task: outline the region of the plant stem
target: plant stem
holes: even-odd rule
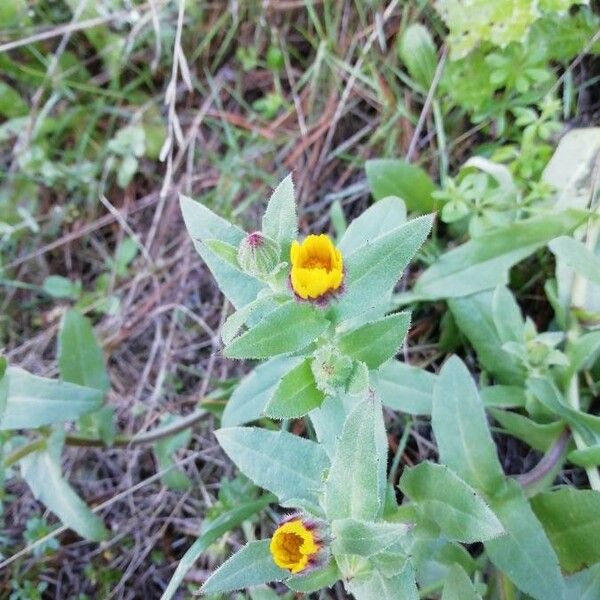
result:
[[[110,447],[130,447],[154,443],[159,440],[176,434],[195,425],[209,413],[204,408],[200,408],[185,417],[173,423],[139,434],[117,436]],[[35,439],[19,448],[7,456],[4,460],[4,467],[11,466],[29,454],[43,449],[46,444],[46,438],[42,437]],[[90,438],[69,433],[65,438],[65,444],[70,446],[85,447],[108,447],[101,438]]]

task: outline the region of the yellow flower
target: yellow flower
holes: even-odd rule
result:
[[[292,244],[290,252],[291,267],[291,283],[294,291],[301,299],[316,299],[332,291],[339,289],[343,280],[343,259],[341,253],[326,234],[310,235],[300,244],[296,240]]]
[[[309,564],[310,559],[318,553],[320,548],[312,531],[304,525],[301,519],[296,519],[286,522],[279,526],[274,533],[270,543],[270,550],[275,564],[281,568],[289,569],[293,574],[298,573],[306,569]]]

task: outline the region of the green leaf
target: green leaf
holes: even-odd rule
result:
[[[568,487],[563,487],[557,490],[536,495],[532,500],[532,506],[533,510],[543,526],[558,557],[563,570],[571,573],[600,562],[600,492],[591,490],[581,490]]]
[[[238,248],[226,242],[216,239],[208,239],[203,242],[216,256],[230,265],[235,269],[241,270],[238,260]]]
[[[423,462],[412,468],[405,468],[398,487],[416,504],[418,509],[423,511],[426,517],[436,522],[447,538],[467,543],[488,540],[503,534],[502,526],[492,511],[476,491],[447,467],[429,462]]]
[[[387,457],[387,441],[380,402],[375,398],[369,398],[357,405],[347,418],[336,446],[336,450],[325,486],[325,506],[328,519],[340,519],[351,517],[358,519],[375,520],[381,513],[385,496]]]
[[[5,412],[8,398],[8,383],[9,381],[7,373],[7,369],[8,363],[5,357],[0,356],[0,423],[1,423]]]
[[[342,576],[334,559],[327,566],[304,575],[303,574],[295,575],[286,580],[285,583],[291,590],[302,593],[311,593],[320,591],[320,590],[332,587]]]
[[[557,421],[544,424],[538,423],[525,416],[518,413],[498,409],[491,407],[488,410],[495,420],[512,436],[523,441],[533,448],[541,452],[546,452],[565,428],[565,424],[561,421]]]
[[[396,410],[415,415],[430,415],[433,401],[433,390],[437,375],[424,370],[396,360],[392,360],[385,364],[377,371],[372,374],[372,387],[384,405]]]
[[[591,252],[580,242],[568,236],[561,236],[549,243],[550,250],[569,267],[573,269],[595,284],[600,285],[600,258]]]
[[[482,403],[478,395],[476,387],[468,370],[458,357],[453,356],[444,365],[435,384],[432,417],[432,425],[439,449],[440,461],[448,466],[460,477],[477,490],[486,494],[493,494],[502,484],[504,476],[489,429]]]
[[[318,444],[283,431],[274,432],[256,428],[246,428],[232,427],[214,432],[224,450],[241,471],[255,483],[275,494],[283,506],[299,507],[318,512],[319,498],[323,484],[323,474],[330,464],[324,449]]]
[[[485,547],[489,558],[498,569],[503,570],[518,588],[536,600],[564,600],[564,584],[559,567],[557,557],[540,524],[525,498],[519,485],[511,480],[507,480],[503,491],[490,500],[491,506],[506,531],[506,535],[486,542]]]
[[[100,390],[104,392],[110,387],[108,375],[106,371],[102,349],[96,337],[90,320],[85,317],[75,309],[71,309],[64,314],[61,325],[58,338],[58,362],[61,376],[65,381]]]
[[[350,254],[345,258],[346,274],[346,288],[339,298],[338,304],[333,306],[338,320],[355,317],[372,308],[387,304],[393,289],[402,273],[429,233],[432,223],[432,216],[425,216],[407,222],[373,239]]]
[[[596,330],[584,334],[574,340],[567,345],[566,352],[570,364],[564,378],[567,382],[576,373],[582,370],[591,369],[597,360],[600,353],[600,330]]]
[[[246,503],[222,514],[209,524],[203,531],[201,535],[187,551],[180,560],[172,577],[160,600],[171,600],[187,573],[201,554],[207,550],[216,540],[229,531],[239,525],[277,499],[269,493],[258,500]]]
[[[61,472],[60,460],[63,438],[62,432],[56,432],[48,440],[46,449],[28,454],[20,462],[22,476],[29,486],[35,498],[42,502],[47,508],[58,516],[64,525],[72,529],[85,539],[96,541],[102,541],[108,537],[108,533],[99,517],[94,514],[63,478]]]
[[[524,408],[526,404],[526,397],[524,389],[519,386],[497,385],[492,385],[480,389],[480,395],[484,404],[486,407],[507,408]]]
[[[277,419],[286,419],[302,417],[315,408],[321,405],[326,395],[316,387],[315,379],[311,367],[311,359],[307,358],[282,377],[273,394],[265,407],[265,414],[269,417]]]
[[[180,201],[183,218],[187,229],[194,243],[196,249],[208,266],[223,293],[230,299],[235,308],[240,308],[256,299],[259,291],[265,287],[261,282],[236,268],[227,261],[220,257],[204,243],[208,240],[218,240],[237,247],[245,236],[244,231],[214,213],[202,204],[182,195]]]
[[[523,342],[524,338],[525,323],[518,305],[511,291],[506,286],[498,286],[493,293],[492,302],[492,318],[499,338],[502,343],[513,341],[516,342]]]
[[[379,320],[369,322],[354,330],[341,335],[338,342],[339,349],[345,354],[355,359],[363,362],[371,369],[375,369],[395,355],[403,343],[410,325],[410,313],[406,312],[391,314]]]
[[[388,578],[384,577],[379,571],[375,570],[367,577],[356,577],[346,582],[347,587],[357,600],[419,600],[419,595],[415,580],[414,570],[408,562],[400,574]]]
[[[342,238],[338,246],[343,255],[348,255],[377,237],[388,232],[402,224],[406,221],[406,207],[403,199],[393,196],[382,198],[352,221]]]
[[[304,349],[328,328],[329,323],[321,311],[308,304],[291,301],[280,306],[271,312],[254,327],[235,339],[224,350],[224,355],[230,358],[267,358],[275,355],[289,353]]]
[[[202,594],[208,595],[228,592],[274,581],[281,581],[289,575],[289,571],[279,568],[273,561],[269,548],[270,540],[261,540],[248,543],[224,563],[209,577],[200,590]]]
[[[43,283],[43,288],[45,292],[54,298],[61,299],[65,298],[74,300],[78,299],[81,293],[81,286],[80,282],[74,282],[64,277],[55,275],[47,276]]]
[[[441,600],[481,600],[481,596],[477,592],[467,574],[461,566],[457,565],[452,565],[446,577]]]
[[[157,441],[154,445],[154,452],[160,472],[174,466],[173,454],[178,450],[188,445],[192,434],[191,429],[187,428],[180,432]],[[191,481],[183,471],[172,468],[160,478],[164,485],[168,488],[174,491],[181,491],[189,489],[193,485]],[[174,415],[167,415],[161,421],[161,426],[170,425],[182,420],[182,417]]]
[[[527,257],[556,237],[569,232],[576,228],[586,217],[583,211],[567,210],[562,212],[538,216],[502,227],[494,229],[446,253],[420,276],[413,290],[414,297],[425,300],[463,297],[507,283],[509,268]]]
[[[458,327],[465,335],[474,348],[481,364],[486,370],[494,376],[498,383],[513,385],[521,385],[525,377],[525,372],[514,356],[505,351],[502,347],[503,343],[497,331],[492,312],[493,295],[490,291],[486,291],[466,297],[448,300],[448,305]]]
[[[239,331],[247,322],[252,321],[256,322],[259,321],[281,303],[289,299],[289,296],[279,296],[267,295],[269,296],[260,297],[230,315],[221,328],[221,336],[224,344],[227,345],[234,339]]]
[[[232,394],[224,409],[221,421],[222,426],[226,428],[241,425],[259,419],[264,413],[265,406],[272,395],[282,376],[299,363],[300,358],[276,357],[258,366],[242,379]]]
[[[371,159],[365,163],[367,179],[373,196],[377,201],[389,196],[396,196],[405,201],[408,211],[424,214],[437,210],[437,203],[431,194],[438,189],[428,174],[422,169],[400,159]]]
[[[384,551],[406,534],[410,527],[408,524],[400,523],[372,522],[349,518],[334,520],[331,524],[334,539],[333,548],[334,554],[351,554],[368,557]]]
[[[567,460],[573,464],[583,467],[594,467],[600,465],[600,444],[587,448],[571,451],[567,456]]]
[[[567,590],[566,600],[599,600],[598,590],[600,590],[600,564],[597,564],[590,568],[565,578],[565,582]]]
[[[4,378],[8,378],[8,394],[5,412],[0,421],[0,430],[28,428],[27,429],[76,419],[82,415],[98,409],[102,405],[103,394],[99,390],[70,383],[53,380],[32,375],[18,367],[9,367]]]
[[[407,27],[400,39],[398,47],[398,55],[405,65],[412,79],[425,90],[428,90],[433,80],[437,64],[437,52],[431,35],[426,27],[419,23],[413,23]]]
[[[297,218],[296,213],[293,181],[292,176],[290,173],[277,187],[270,198],[262,223],[262,232],[274,240],[278,242],[282,250],[282,256],[283,260],[289,260],[289,250],[292,241],[296,239],[298,232]]]

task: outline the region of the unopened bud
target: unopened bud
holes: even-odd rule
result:
[[[311,365],[311,369],[315,378],[317,388],[326,394],[331,395],[341,392],[345,392],[349,380],[353,371],[353,362],[351,358],[344,355],[334,347],[330,346],[324,346],[315,352]]]
[[[238,263],[245,272],[256,277],[265,277],[271,275],[277,271],[280,263],[280,249],[278,243],[260,232],[255,232],[248,235],[243,239],[238,248]]]

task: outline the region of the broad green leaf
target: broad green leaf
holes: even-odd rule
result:
[[[388,578],[384,577],[379,571],[375,570],[367,577],[356,577],[346,582],[347,587],[357,600],[419,600],[419,595],[415,580],[414,570],[408,562],[401,573],[395,576]]]
[[[439,451],[440,461],[450,467],[455,473],[478,491],[492,495],[502,484],[504,476],[489,429],[483,406],[472,378],[466,367],[458,357],[453,356],[444,365],[435,384],[432,417],[432,425]]]
[[[556,237],[568,233],[577,227],[586,218],[583,211],[567,210],[562,212],[535,217],[492,230],[446,253],[422,274],[413,288],[413,296],[419,299],[428,300],[463,297],[507,283],[509,268],[527,257]]]
[[[564,379],[567,381],[576,373],[582,370],[591,369],[600,354],[600,330],[595,330],[584,334],[577,338],[567,345],[566,352],[570,364]]]
[[[402,199],[394,196],[390,196],[379,200],[351,222],[348,228],[342,237],[338,246],[344,256],[349,254],[372,240],[404,223],[406,219],[406,207]]]
[[[550,250],[569,267],[573,269],[595,284],[600,285],[600,258],[591,252],[580,242],[568,236],[561,236],[549,243]]]
[[[320,590],[332,587],[342,576],[336,564],[335,560],[331,560],[329,564],[325,567],[311,572],[305,575],[301,574],[295,575],[285,580],[285,584],[291,589],[297,592],[304,593],[311,593],[320,591]]]
[[[480,395],[484,404],[486,407],[507,408],[521,408],[526,406],[526,397],[524,389],[519,386],[497,385],[492,385],[480,389]]]
[[[571,573],[600,562],[600,492],[591,490],[581,490],[568,487],[563,487],[557,490],[536,495],[532,500],[532,506],[533,510],[543,526],[558,557],[563,571]]]
[[[248,543],[224,563],[209,577],[200,590],[205,595],[230,592],[236,590],[274,581],[281,581],[289,575],[289,571],[279,568],[273,561],[269,548],[270,540],[261,540]]]
[[[345,354],[355,359],[363,362],[371,369],[375,369],[395,355],[403,343],[410,325],[410,313],[406,312],[391,314],[379,320],[369,322],[354,330],[341,335],[338,342],[339,349]]]
[[[226,297],[230,299],[235,308],[240,308],[253,301],[264,286],[261,282],[236,268],[227,261],[220,257],[203,242],[207,240],[216,239],[231,245],[237,247],[245,235],[244,231],[228,222],[211,211],[200,203],[185,196],[180,196],[180,202],[183,218],[187,229],[194,243],[196,249],[207,265]]]
[[[98,409],[102,405],[103,393],[96,389],[65,382],[35,376],[17,367],[8,367],[5,376],[8,380],[8,394],[5,412],[0,421],[0,430],[28,428],[27,429],[76,419],[82,415]]]
[[[441,600],[481,600],[481,596],[478,594],[466,572],[458,565],[453,565],[449,571],[445,581]]]
[[[426,27],[419,23],[414,23],[409,25],[400,38],[398,48],[398,55],[405,65],[412,79],[424,90],[428,90],[432,82],[437,65],[437,52],[431,35]]]
[[[299,363],[300,358],[276,357],[258,366],[242,379],[232,394],[224,409],[221,421],[222,426],[226,428],[241,425],[259,419],[264,413],[264,409],[268,400],[272,395],[282,376]]]
[[[383,404],[395,410],[417,415],[430,415],[433,398],[433,391],[436,375],[424,370],[396,360],[391,360],[385,364],[377,371],[372,374],[372,386]]]
[[[364,163],[368,182],[373,196],[377,201],[390,196],[396,196],[401,198],[405,203],[408,210],[420,214],[425,214],[437,210],[437,203],[431,194],[438,189],[428,174],[422,169],[400,159],[372,159]]]
[[[437,523],[447,538],[467,543],[472,543],[493,538],[503,534],[502,526],[492,511],[476,491],[447,467],[429,462],[422,462],[415,467],[404,469],[399,486],[403,493],[407,495],[427,517]]]
[[[600,445],[596,445],[590,447],[571,451],[567,456],[567,460],[573,464],[583,467],[594,467],[600,465]]]
[[[232,341],[223,351],[224,355],[230,358],[266,358],[280,354],[290,353],[304,349],[328,328],[329,322],[319,310],[308,304],[290,301],[269,313],[261,322]]]
[[[63,380],[103,391],[107,390],[110,384],[105,365],[102,349],[96,337],[90,320],[85,317],[75,309],[71,309],[64,314],[58,338],[58,362],[61,376]]]
[[[232,266],[235,269],[241,270],[241,268],[238,262],[238,251],[237,247],[217,239],[208,239],[203,242],[216,256]]]
[[[538,423],[527,417],[518,413],[489,407],[488,410],[495,420],[511,435],[521,440],[533,448],[541,452],[546,452],[565,428],[564,422],[558,421],[544,424]]]
[[[319,512],[319,497],[323,484],[324,471],[329,467],[329,461],[323,448],[318,444],[283,431],[274,432],[256,428],[246,428],[232,427],[215,432],[218,441],[231,459],[245,475],[258,485],[275,494],[283,506],[300,507]]]
[[[72,529],[85,539],[96,541],[101,541],[107,538],[108,533],[99,517],[93,513],[62,476],[60,458],[63,440],[61,432],[56,432],[48,440],[46,448],[29,454],[20,460],[21,474],[29,486],[35,498],[44,504],[47,508],[58,516],[64,525]]]
[[[223,535],[246,520],[269,504],[276,501],[275,497],[269,494],[264,496],[258,500],[243,504],[227,512],[222,514],[213,521],[203,530],[201,535],[187,551],[180,560],[172,577],[160,600],[171,600],[187,573],[193,566],[198,557]]]
[[[352,517],[356,519],[375,520],[381,513],[385,495],[387,456],[387,439],[385,433],[381,404],[376,398],[368,398],[360,403],[347,418],[338,441],[325,486],[325,509],[328,519],[341,519]]]
[[[335,520],[331,524],[334,539],[333,548],[335,554],[353,554],[368,557],[384,551],[406,534],[410,527],[408,524],[400,523],[372,522],[348,518]]]
[[[280,183],[274,191],[270,199],[262,221],[262,229],[263,233],[279,243],[282,250],[282,256],[283,260],[289,260],[289,251],[291,243],[297,237],[298,229],[294,193],[294,187],[291,173]]]
[[[236,336],[239,331],[247,322],[258,321],[274,309],[277,305],[282,303],[290,298],[286,296],[279,296],[267,295],[269,296],[260,297],[230,315],[221,328],[221,337],[225,345],[229,344]]]
[[[506,286],[498,286],[494,291],[492,299],[492,316],[497,333],[502,343],[513,341],[514,342],[522,342],[524,338],[524,332],[525,324],[519,307],[511,291]]]
[[[540,523],[537,519],[518,484],[508,479],[503,490],[490,500],[492,509],[499,518],[506,532],[504,536],[485,542],[485,548],[490,559],[497,568],[504,571],[518,588],[536,600],[563,600],[565,591],[557,557]]]
[[[505,351],[502,347],[503,343],[498,333],[493,319],[492,308],[493,295],[490,291],[486,291],[466,297],[448,300],[448,305],[458,327],[465,335],[474,348],[481,364],[485,369],[494,376],[498,383],[511,385],[523,383],[525,376],[524,371],[514,356]]]
[[[159,470],[162,471],[168,469],[174,465],[173,454],[178,450],[187,446],[191,438],[192,433],[191,429],[187,428],[180,432],[157,441],[153,447]],[[161,479],[164,485],[170,489],[176,491],[181,491],[191,488],[192,482],[184,472],[174,468],[172,468],[163,475]],[[167,415],[161,421],[161,426],[165,426],[170,424],[174,424],[183,418],[175,415]]]
[[[43,283],[43,288],[45,292],[54,298],[60,299],[64,298],[75,299],[79,298],[81,291],[81,282],[74,282],[64,277],[56,275],[52,275],[47,277],[46,277]]]
[[[567,589],[566,600],[599,600],[600,596],[600,564],[596,564],[588,569],[583,570],[575,574],[565,578],[565,584]]]
[[[333,307],[338,320],[342,320],[359,315],[370,309],[387,303],[396,284],[406,266],[425,240],[431,228],[432,216],[425,216],[407,222],[375,238],[348,255],[345,259],[346,276],[345,289],[340,296],[337,304]]]
[[[324,393],[317,389],[314,376],[311,367],[311,358],[307,358],[282,377],[265,407],[265,414],[269,417],[277,419],[284,419],[297,418],[305,415],[313,409],[321,405],[325,397]]]

